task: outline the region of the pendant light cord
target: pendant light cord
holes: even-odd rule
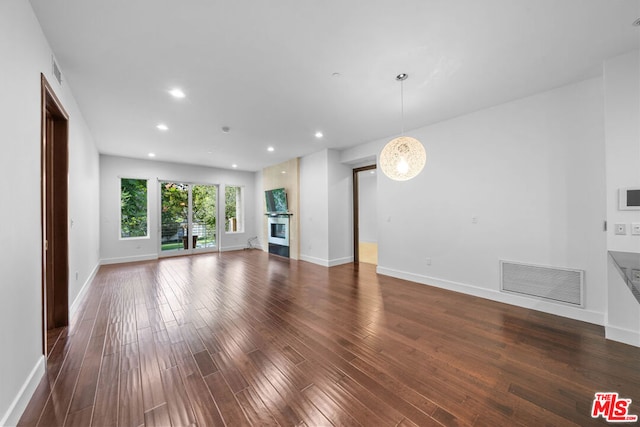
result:
[[[404,79],[402,79],[400,80],[401,86],[401,136],[404,136],[404,108],[403,91],[403,87]]]

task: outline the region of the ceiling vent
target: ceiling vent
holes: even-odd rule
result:
[[[61,72],[55,60],[52,55],[52,71],[54,76],[60,85],[62,85],[62,77]]]
[[[514,293],[572,305],[582,307],[584,303],[583,297],[584,271],[579,270],[531,265],[504,261],[500,261],[501,273],[501,290],[505,292]]]

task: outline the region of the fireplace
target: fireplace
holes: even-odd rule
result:
[[[268,234],[269,252],[275,254],[287,257],[289,257],[289,224],[290,220],[289,215],[275,215],[268,217]]]

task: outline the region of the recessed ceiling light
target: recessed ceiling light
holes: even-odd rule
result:
[[[315,133],[315,137],[317,138],[321,138],[323,137],[323,133],[319,131]]]
[[[223,133],[228,133],[230,132],[230,128],[227,126],[223,126],[221,129]]]
[[[286,174],[286,171],[284,170],[281,171],[282,174]]]
[[[375,174],[375,170],[371,170],[370,173],[371,174]]]
[[[232,164],[232,168],[236,168],[239,166],[236,164]]]
[[[149,154],[148,152],[148,157],[151,157],[152,158],[156,156],[155,153],[151,152]]]
[[[333,74],[332,72],[332,77],[337,78],[341,76],[342,75],[338,72],[334,72]]]
[[[270,146],[267,148],[267,151],[272,152],[275,150],[274,147]]]
[[[179,88],[174,88],[169,91],[170,95],[171,95],[176,98],[185,98],[186,96],[186,94]]]
[[[161,123],[156,126],[157,128],[158,129],[162,131],[167,131],[169,129],[167,125],[162,123]]]

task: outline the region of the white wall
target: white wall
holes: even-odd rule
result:
[[[640,222],[640,211],[622,211],[618,209],[618,188],[640,186],[640,52],[635,51],[607,60],[604,65],[606,155],[607,220],[609,225],[607,236],[607,248],[613,251],[630,252],[640,254],[640,236],[631,235],[630,228],[632,222]],[[606,324],[607,337],[640,347],[640,306],[633,297],[613,264],[609,260],[608,287],[608,312]],[[617,223],[627,224],[627,235],[614,235],[614,226]]]
[[[353,262],[353,188],[352,167],[340,163],[340,152],[333,150],[328,150],[327,154],[328,196],[329,194],[327,207],[328,211],[329,251],[329,266]]]
[[[98,264],[99,235],[98,231],[99,189],[98,156],[90,134],[66,82],[61,88],[51,73],[51,51],[28,2],[23,0],[5,0],[0,3],[0,55],[2,62],[0,69],[0,114],[3,132],[2,144],[3,154],[0,158],[0,175],[5,191],[5,203],[0,211],[0,222],[3,228],[3,243],[0,247],[0,287],[3,296],[0,300],[0,341],[11,351],[0,351],[0,425],[11,425],[16,423],[44,371],[44,359],[42,354],[41,271],[40,132],[41,101],[40,86],[40,73],[44,74],[69,115],[69,218],[74,221],[69,230],[69,304],[74,302],[84,284],[90,280]]]
[[[326,149],[300,158],[300,259],[322,265],[328,265],[329,255],[329,212],[327,207],[329,198],[327,172],[328,153]]]
[[[595,323],[603,324],[606,307],[606,238],[603,228],[606,210],[605,182],[603,98],[602,79],[596,78],[415,130],[407,133],[423,142],[427,151],[427,165],[419,176],[407,182],[395,182],[380,174],[378,181],[378,213],[379,273],[386,274]],[[534,264],[586,270],[586,301],[584,309],[499,293],[499,263],[501,259]],[[342,153],[342,162],[351,162],[378,153],[388,140],[384,139],[359,146]]]
[[[265,204],[266,204],[263,190],[263,175],[262,171],[254,172],[254,187],[256,190],[253,196],[254,207],[256,214],[254,220],[254,228],[256,232],[257,241],[255,241],[255,247],[267,252],[268,248],[268,242],[265,241],[264,236],[264,220]]]
[[[377,243],[377,180],[378,170],[367,170],[358,173],[359,218],[359,241],[364,242]]]
[[[609,250],[633,252],[640,253],[640,237],[631,235],[629,229],[631,222],[640,222],[640,211],[622,211],[618,209],[618,188],[640,186],[640,51],[636,51],[607,60],[604,65],[606,152],[607,216],[610,225],[609,230],[607,244]],[[627,236],[614,235],[614,223],[622,223],[627,224]]]
[[[100,219],[101,253],[102,263],[115,263],[157,258],[159,248],[159,238],[158,234],[160,202],[158,180],[162,180],[202,184],[220,184],[220,195],[224,194],[224,185],[243,186],[245,193],[245,225],[244,232],[230,233],[219,230],[218,240],[221,251],[247,248],[247,240],[258,235],[255,228],[256,218],[254,199],[256,191],[254,173],[148,160],[142,160],[111,156],[100,155],[100,171],[101,177],[100,188],[101,210]],[[120,178],[144,178],[149,180],[148,194],[149,212],[149,237],[145,239],[119,239]],[[219,203],[219,214],[224,215],[222,203]]]
[[[300,163],[300,196],[301,236],[300,259],[322,265],[329,266],[337,265],[353,261],[351,167],[340,163],[340,152],[326,149],[301,158]]]

